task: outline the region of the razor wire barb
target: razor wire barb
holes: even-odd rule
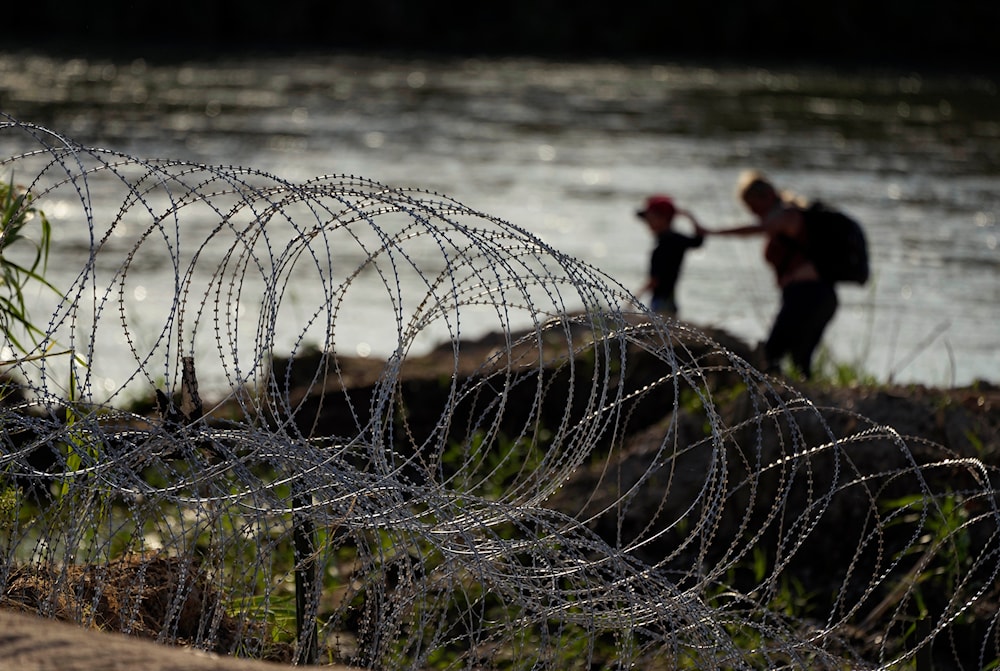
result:
[[[838,408],[821,407],[765,376],[713,336],[636,310],[627,291],[592,267],[552,249],[527,231],[436,194],[338,174],[295,184],[253,169],[143,159],[78,144],[42,127],[3,118],[1,176],[15,175],[53,225],[52,246],[60,261],[44,279],[60,291],[39,294],[32,315],[48,315],[36,356],[4,356],[0,457],[0,606],[239,656],[384,669],[766,669],[921,668],[928,656],[983,668],[997,659],[996,600],[998,515],[993,467]],[[73,357],[44,356],[57,345]]]

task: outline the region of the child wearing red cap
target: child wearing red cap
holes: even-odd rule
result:
[[[651,293],[650,308],[657,312],[674,316],[679,312],[675,294],[675,289],[686,250],[702,245],[704,238],[699,224],[689,212],[677,209],[671,197],[657,194],[648,198],[644,208],[637,212],[637,216],[643,219],[656,237],[657,243],[651,255],[648,280],[636,295],[640,297],[647,293]],[[689,219],[698,233],[694,236],[687,236],[672,230],[674,217],[679,214]]]

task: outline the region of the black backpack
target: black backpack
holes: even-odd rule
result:
[[[861,226],[857,221],[843,213],[817,201],[802,212],[806,229],[807,249],[806,253],[816,266],[821,278],[831,282],[850,282],[864,285],[869,278],[869,265],[866,239]]]

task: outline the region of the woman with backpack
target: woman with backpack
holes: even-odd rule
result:
[[[755,171],[741,176],[738,193],[742,202],[759,220],[755,224],[713,231],[698,227],[700,235],[764,236],[766,240],[764,255],[767,262],[773,267],[782,298],[781,305],[764,346],[767,372],[779,372],[782,359],[788,354],[800,373],[807,379],[811,376],[813,355],[826,327],[834,316],[838,303],[833,282],[822,277],[816,265],[807,253],[808,245],[806,234],[806,208],[794,198],[782,195],[767,178]]]

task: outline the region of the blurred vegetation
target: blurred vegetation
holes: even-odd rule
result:
[[[289,0],[278,6],[257,0],[159,3],[135,3],[125,0],[110,0],[100,3],[64,3],[53,0],[40,0],[39,15],[47,17],[43,39],[38,31],[28,31],[22,46],[60,48],[109,49],[127,47],[142,49],[146,56],[157,47],[189,46],[214,50],[235,48],[256,50],[306,48],[477,54],[519,54],[586,57],[656,57],[740,60],[751,59],[809,63],[822,62],[955,67],[983,71],[996,69],[995,25],[1000,24],[1000,4],[971,0],[942,3],[929,0],[878,0],[871,2],[794,3],[789,0],[763,0],[753,3],[669,3],[640,0],[611,4],[594,0],[581,0],[570,5],[549,0],[515,0],[499,5],[438,0],[429,4],[403,0],[374,0],[363,2]]]
[[[0,182],[0,338],[0,345],[9,344],[13,350],[27,354],[33,349],[18,337],[17,329],[23,330],[33,343],[45,335],[44,331],[32,322],[28,313],[29,300],[25,293],[26,286],[32,283],[43,285],[55,290],[43,276],[46,271],[51,235],[51,227],[46,215],[31,204],[32,196],[27,190],[11,182]],[[27,248],[27,254],[20,257],[10,253],[19,248]]]

